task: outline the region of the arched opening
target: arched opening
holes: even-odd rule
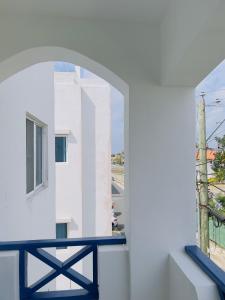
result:
[[[225,72],[225,62],[223,61],[196,87],[196,110],[197,114],[196,149],[195,157],[196,159],[196,193],[197,203],[198,231],[197,239],[202,251],[206,254],[223,269],[225,268],[224,262],[225,252],[225,227],[224,223],[225,217],[225,209],[224,205],[225,193],[224,185],[225,179],[224,162],[225,112],[225,82],[224,78]]]
[[[3,223],[8,224],[8,233],[4,236],[3,240],[33,239],[40,238],[48,238],[42,234],[48,225],[45,221],[40,220],[41,215],[43,220],[53,219],[53,215],[50,212],[52,206],[48,206],[46,201],[50,195],[46,191],[51,187],[53,171],[45,170],[49,164],[55,163],[48,151],[49,147],[53,150],[53,144],[46,143],[45,147],[47,162],[43,167],[44,170],[38,170],[38,165],[37,161],[38,153],[38,145],[39,130],[43,130],[43,136],[53,133],[54,129],[46,120],[52,121],[52,116],[47,116],[48,107],[45,107],[45,103],[43,95],[50,93],[48,86],[40,87],[41,91],[39,95],[37,84],[49,82],[46,75],[41,78],[41,82],[39,82],[40,74],[39,63],[47,62],[49,66],[53,60],[69,62],[84,66],[99,76],[100,76],[114,85],[124,94],[125,106],[125,147],[126,167],[128,160],[128,153],[127,149],[128,141],[128,114],[127,110],[128,106],[128,89],[125,83],[112,73],[103,67],[72,51],[66,49],[56,48],[39,48],[26,51],[11,59],[0,66],[3,71],[2,73],[1,94],[5,100],[1,104],[1,111],[7,115],[11,115],[15,121],[17,117],[16,109],[20,110],[20,116],[26,112],[26,125],[27,134],[22,135],[16,134],[17,125],[13,125],[18,144],[20,137],[22,141],[27,135],[31,136],[32,143],[18,151],[33,152],[24,160],[20,160],[20,164],[17,165],[18,159],[14,156],[12,163],[17,171],[29,161],[31,156],[36,169],[33,168],[31,173],[35,174],[34,177],[39,174],[36,178],[32,178],[32,182],[27,188],[28,194],[33,192],[33,188],[32,183],[39,180],[41,172],[46,182],[43,181],[47,189],[43,191],[45,198],[42,205],[36,204],[30,197],[26,198],[24,207],[9,205],[9,199],[16,199],[16,188],[13,189],[14,197],[6,189],[10,190],[10,184],[8,175],[3,183],[2,192],[7,200],[7,214],[11,209],[11,217],[16,213],[17,217],[14,215],[14,219],[23,221],[17,226],[15,232],[15,225],[10,224],[8,216],[3,218]],[[20,70],[25,69],[24,72],[30,69],[26,67],[34,65],[35,70],[30,71],[26,74],[24,83],[20,79]],[[57,134],[59,138],[68,136],[67,127],[59,128]],[[17,98],[14,109],[4,106],[8,95],[9,101]],[[125,230],[128,230],[127,222],[128,212],[128,204],[124,211]],[[32,219],[32,226],[26,221],[26,217],[23,214],[23,209],[26,209],[26,215],[30,215]],[[10,124],[8,117],[2,119],[2,126],[9,132],[6,124]],[[26,79],[31,79],[30,83],[33,96],[29,91],[30,86],[26,88]],[[39,236],[28,236],[33,232],[38,232],[40,227],[42,232]],[[10,86],[15,79],[17,83],[14,90],[12,88],[7,95]],[[90,106],[88,106],[88,117],[86,121],[90,121]],[[45,115],[44,119],[37,117],[37,111],[43,116]],[[92,124],[90,124],[86,131],[93,129]],[[2,157],[6,157],[6,152],[3,148]],[[20,98],[23,98],[25,102],[21,105]],[[128,178],[126,175],[125,185],[126,187]],[[5,171],[10,166],[4,165]],[[20,172],[22,178],[25,172]],[[58,139],[59,144],[64,140]],[[34,279],[38,278],[37,273]],[[29,145],[33,145],[35,150]],[[63,224],[67,222],[62,222],[58,224]],[[125,171],[128,172],[128,166]],[[20,186],[21,191],[24,189]],[[90,138],[86,143],[90,142]],[[45,143],[43,138],[42,143]],[[34,158],[34,151],[36,156]],[[22,94],[19,93],[23,90]],[[20,123],[21,126],[25,125]],[[9,85],[10,80],[12,81]]]

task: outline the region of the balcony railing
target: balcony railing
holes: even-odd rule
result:
[[[217,286],[219,294],[221,300],[225,300],[225,272],[221,269],[207,256],[202,252],[200,248],[194,245],[190,246],[186,246],[185,249],[186,252],[210,278],[214,281]]]
[[[126,240],[125,236],[119,236],[115,237],[102,237],[90,238],[68,239],[33,240],[27,241],[5,242],[0,242],[0,251],[19,251],[19,276],[20,300],[27,300],[40,299],[45,300],[49,299],[66,300],[72,299],[95,300],[99,299],[98,278],[98,247],[101,246],[126,244]],[[50,272],[28,287],[28,281],[27,254],[29,253],[52,268]],[[39,290],[51,281],[61,274],[68,278],[75,283],[79,285],[81,289],[62,291],[56,291],[40,292]],[[71,246],[78,246],[82,248],[65,261],[62,262],[54,256],[41,248],[64,247],[68,247]],[[92,252],[93,264],[93,281],[92,281],[72,268],[78,261],[80,261]]]

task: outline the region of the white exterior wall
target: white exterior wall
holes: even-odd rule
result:
[[[67,162],[63,163],[56,163],[56,222],[61,222],[68,223],[68,238],[74,238],[88,236],[103,236],[112,234],[111,221],[111,209],[112,204],[111,195],[111,109],[110,86],[104,81],[100,79],[80,79],[76,73],[70,73],[56,72],[54,76],[55,80],[55,129],[56,135],[67,131]],[[71,281],[60,275],[57,280],[57,289],[64,289],[76,286]],[[57,257],[64,260],[74,253],[77,249],[71,248],[57,250]],[[90,263],[85,264],[85,273],[90,274]],[[76,267],[78,271],[82,271],[82,263],[78,263]]]
[[[57,134],[65,130],[68,132],[67,139],[67,162],[63,163],[55,163],[56,167],[56,222],[68,222],[68,237],[74,238],[82,236],[82,182],[81,178],[82,170],[82,164],[81,160],[82,156],[81,137],[81,90],[79,86],[73,83],[74,73],[58,73],[54,72],[55,98],[55,133]]]
[[[57,135],[63,132],[68,132],[67,139],[67,153],[68,161],[65,163],[56,163],[56,209],[57,221],[64,222],[70,221],[69,226],[69,237],[94,236],[111,235],[111,207],[112,203],[111,198],[111,109],[110,86],[104,81],[100,79],[81,79],[77,77],[76,73],[71,73],[55,72],[55,131]]]
[[[80,79],[79,83],[82,89],[82,152],[83,171],[82,175],[83,197],[83,236],[108,236],[112,234],[112,219],[111,221],[112,211],[111,182],[111,89],[108,83],[99,78],[97,79]],[[90,213],[94,210],[95,214]]]
[[[40,64],[35,65],[16,74],[0,84],[0,128],[1,140],[0,155],[1,159],[0,178],[0,216],[1,224],[0,241],[55,238],[55,175],[54,152],[54,112],[53,67],[51,63]],[[41,190],[31,196],[27,197],[26,192],[26,112],[30,113],[48,126],[47,130],[48,166],[48,178],[47,185]],[[35,270],[35,278],[38,278],[39,268]]]

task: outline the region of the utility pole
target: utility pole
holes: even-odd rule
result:
[[[208,205],[208,189],[207,166],[207,160],[206,137],[206,127],[205,110],[205,106],[204,93],[200,96],[202,97],[199,103],[199,170],[200,176],[199,191],[199,195],[200,227],[200,246],[202,251],[208,256],[209,242],[209,228]]]

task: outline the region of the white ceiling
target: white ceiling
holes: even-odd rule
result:
[[[0,14],[12,13],[19,14],[34,14],[36,15],[41,14],[55,16],[63,16],[83,18],[95,20],[95,19],[102,20],[110,20],[144,22],[159,23],[163,17],[165,11],[170,0],[0,0]]]

